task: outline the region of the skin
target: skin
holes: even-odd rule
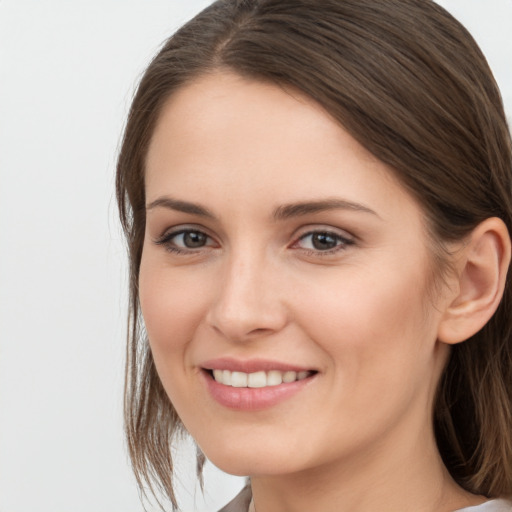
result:
[[[459,488],[445,470],[435,444],[430,417],[435,389],[450,347],[438,341],[438,328],[453,297],[451,288],[432,293],[432,275],[422,210],[383,163],[374,158],[316,104],[298,93],[224,72],[203,76],[174,94],[164,107],[149,148],[146,173],[147,223],[139,280],[141,306],[156,367],[164,387],[185,426],[212,462],[228,473],[251,476],[257,511],[451,511],[483,501]],[[257,411],[232,410],[213,400],[204,383],[201,365],[206,360],[227,356],[242,360],[261,358],[290,363],[318,372],[299,393],[272,407]],[[356,204],[363,208],[333,208],[275,219],[275,212],[284,205],[338,199]],[[204,246],[186,248],[183,237],[169,235],[184,228],[205,233]],[[335,250],[318,250],[311,232],[331,232]],[[168,198],[201,206],[212,216],[169,207]]]

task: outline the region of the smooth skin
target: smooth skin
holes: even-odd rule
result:
[[[140,273],[140,301],[155,364],[165,389],[185,426],[211,461],[229,474],[250,475],[257,512],[296,512],[310,510],[345,512],[451,511],[484,501],[458,487],[445,470],[435,444],[431,415],[434,393],[452,343],[461,342],[482,327],[499,304],[511,246],[505,226],[499,219],[488,219],[461,246],[453,247],[455,271],[445,286],[432,286],[434,278],[422,210],[385,165],[370,154],[320,107],[300,93],[221,71],[200,77],[174,94],[164,107],[149,148],[146,172],[147,224]],[[244,361],[259,358],[295,364],[318,372],[299,393],[272,407],[257,411],[233,410],[213,400],[204,383],[203,362],[225,356]]]

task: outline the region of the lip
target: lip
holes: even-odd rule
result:
[[[315,368],[300,366],[282,362],[263,359],[242,360],[226,357],[222,358],[218,358],[206,361],[200,364],[203,369],[210,370],[222,370],[237,371],[247,373],[254,373],[260,371],[268,371],[275,370],[284,372],[289,371],[301,372],[302,371],[316,371]]]
[[[257,359],[243,361],[229,358],[223,358],[203,362],[201,376],[210,395],[216,402],[225,407],[239,411],[258,411],[271,408],[299,393],[315,381],[318,373],[310,368],[301,367],[296,365],[267,360]],[[290,383],[283,383],[279,385],[260,388],[237,388],[216,382],[209,371],[214,369],[236,371],[247,373],[275,370],[282,371],[314,371],[312,375],[302,380],[298,380]]]

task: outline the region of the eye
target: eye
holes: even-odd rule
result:
[[[193,249],[205,246],[208,240],[208,236],[202,232],[196,231],[186,231],[173,235],[172,239],[175,244],[180,247],[189,248]]]
[[[164,246],[167,250],[177,253],[192,252],[198,249],[215,245],[211,237],[202,231],[194,229],[178,229],[180,230],[168,232],[159,239],[155,241],[156,244]]]
[[[309,232],[301,236],[294,246],[312,252],[329,253],[328,254],[344,249],[349,245],[354,245],[354,240],[332,231],[324,230],[315,231]]]

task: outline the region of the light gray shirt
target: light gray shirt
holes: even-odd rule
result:
[[[453,512],[512,512],[512,502],[504,499],[494,499],[477,506],[467,507]],[[229,503],[218,512],[248,512],[251,499],[251,490],[249,486],[247,486]]]
[[[477,506],[469,507],[460,510],[455,512],[508,512],[512,511],[512,502],[508,500],[502,499],[494,499]]]

